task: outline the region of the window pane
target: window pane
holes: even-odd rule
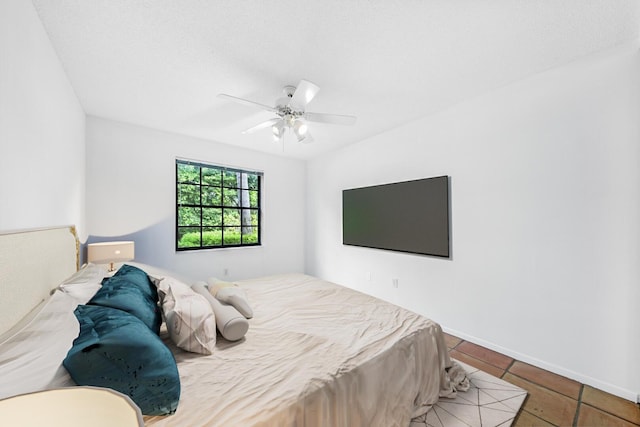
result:
[[[258,224],[258,211],[256,210],[252,210],[251,213],[251,225],[257,226]]]
[[[250,203],[249,196],[249,190],[247,189],[238,189],[237,192],[239,197],[238,200],[238,206],[243,207],[249,207]]]
[[[259,198],[258,195],[258,191],[249,191],[249,199],[250,201],[249,206],[255,208],[259,207],[259,203],[258,202]]]
[[[189,204],[193,204],[197,205],[200,204],[200,185],[184,184],[178,184],[178,205]]]
[[[242,243],[245,244],[253,244],[258,243],[258,228],[256,227],[243,227],[242,230],[243,234],[242,235]]]
[[[222,246],[222,227],[203,227],[203,231],[202,246]]]
[[[188,207],[178,207],[178,226],[200,226],[200,208]]]
[[[186,164],[178,163],[178,182],[187,183],[200,183],[200,167]]]
[[[236,188],[239,187],[240,181],[239,183],[240,174],[239,172],[231,171],[224,171],[224,184],[223,182],[224,187],[232,188]]]
[[[209,206],[221,206],[221,191],[219,187],[212,187],[202,186],[202,204]]]
[[[256,190],[258,189],[258,176],[255,174],[248,174],[248,185],[249,189]]]
[[[251,220],[252,222],[251,214],[251,210],[247,209],[242,209],[241,212],[241,225],[244,227],[249,227],[252,225]]]
[[[187,248],[200,247],[200,227],[178,227],[178,248]]]
[[[248,180],[248,176],[249,174],[245,172],[241,172],[243,173],[240,173],[240,179],[239,184],[241,185],[237,186],[242,189],[248,189],[249,187]]]
[[[240,227],[224,227],[223,239],[224,239],[223,243],[226,245],[240,245],[241,241]]]
[[[203,208],[202,213],[202,218],[203,226],[222,226],[222,209],[218,208]]]
[[[225,188],[223,192],[223,206],[235,207],[239,206],[239,196],[240,190],[232,189]]]
[[[222,172],[220,169],[203,167],[202,170],[202,178],[203,184],[221,187],[221,182]]]
[[[239,226],[241,225],[240,218],[240,210],[238,209],[223,209],[223,222],[225,226]]]

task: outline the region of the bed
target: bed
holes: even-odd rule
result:
[[[174,344],[163,325],[160,337],[175,359],[181,388],[178,407],[173,415],[144,416],[146,426],[408,426],[412,418],[424,414],[439,398],[454,397],[457,388],[465,386],[464,371],[450,360],[440,326],[429,319],[345,287],[303,274],[286,274],[237,282],[251,303],[255,315],[249,321],[249,329],[240,341],[231,342],[218,335],[212,354],[204,355],[185,351]],[[0,374],[8,361],[3,356],[6,335],[12,335],[36,316],[43,300],[77,269],[78,247],[73,226],[55,230],[40,230],[0,236],[2,279],[0,286],[3,307],[0,311],[4,334],[0,338]],[[75,384],[60,364],[65,352],[65,344],[60,344],[56,354],[46,356],[49,364],[57,368],[55,377],[25,381],[0,376],[0,398],[36,390]],[[74,303],[68,304],[59,290],[52,295],[64,301],[53,318],[71,322]],[[57,326],[44,333],[49,336],[65,328],[67,337],[56,341],[69,343],[69,337],[77,336],[78,328]],[[28,261],[34,256],[30,244],[41,248],[43,239],[47,240],[47,250],[38,254],[38,262]],[[167,273],[149,266],[137,265],[151,276],[160,276]],[[15,272],[25,268],[42,271],[25,279]],[[55,254],[55,261],[48,261],[48,250]],[[20,383],[21,387],[8,386],[8,381]],[[23,247],[21,251],[9,250],[17,245]],[[9,299],[13,308],[4,307]]]

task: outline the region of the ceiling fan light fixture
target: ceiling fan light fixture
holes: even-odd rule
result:
[[[298,142],[303,142],[305,139],[307,135],[308,127],[306,123],[304,121],[300,120],[295,120],[292,127],[293,131],[297,138]]]
[[[293,128],[294,132],[298,138],[300,141],[302,136],[303,139],[308,130],[308,127],[306,123],[300,120],[296,120],[294,123]]]
[[[284,130],[284,125],[282,122],[278,122],[272,126],[272,130],[273,136],[275,142],[279,142],[282,138],[284,134],[285,128]]]

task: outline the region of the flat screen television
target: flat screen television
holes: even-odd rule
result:
[[[442,257],[450,257],[449,202],[449,176],[436,177],[389,184],[343,190],[343,244]]]

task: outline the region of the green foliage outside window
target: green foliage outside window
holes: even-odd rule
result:
[[[177,216],[176,248],[180,250],[189,249],[235,246],[260,245],[260,195],[261,173],[226,168],[219,166],[176,160],[176,182]]]

